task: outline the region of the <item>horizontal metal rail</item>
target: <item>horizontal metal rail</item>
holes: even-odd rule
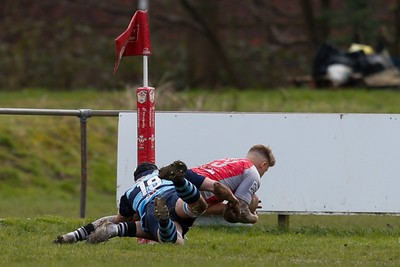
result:
[[[84,114],[89,117],[101,116],[106,117],[113,117],[117,116],[122,112],[137,112],[130,110],[102,110],[80,109],[75,110],[65,109],[40,109],[18,108],[0,108],[0,115],[35,115],[58,116],[75,116],[80,117]]]
[[[80,118],[81,130],[81,185],[80,208],[80,217],[85,219],[86,209],[86,203],[87,181],[87,127],[86,123],[88,118],[93,117],[118,117],[120,112],[137,112],[130,110],[102,110],[80,109],[75,110],[63,109],[39,109],[17,108],[0,108],[0,115],[32,115],[55,116],[75,116]]]

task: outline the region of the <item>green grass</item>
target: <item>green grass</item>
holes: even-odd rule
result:
[[[44,216],[30,219],[20,218],[9,218],[0,222],[0,266],[122,266],[131,264],[135,266],[289,266],[293,265],[314,266],[376,266],[391,265],[395,266],[400,264],[399,247],[399,229],[379,230],[360,229],[350,230],[331,228],[323,228],[316,226],[307,226],[286,231],[261,222],[252,227],[242,226],[237,227],[217,226],[194,226],[189,233],[184,247],[167,244],[139,245],[133,238],[115,238],[106,243],[95,245],[88,245],[83,242],[71,245],[57,245],[50,242],[60,233],[74,229],[89,221],[50,216]]]
[[[353,90],[320,90],[298,89],[281,89],[270,91],[261,91],[253,90],[242,92],[235,91],[227,92],[205,92],[200,90],[188,92],[186,96],[181,96],[181,100],[188,105],[188,110],[232,111],[247,112],[300,112],[323,113],[400,113],[400,92],[391,90],[365,90],[361,89]]]
[[[138,245],[134,239],[116,239],[97,246],[88,246],[84,243],[67,246],[54,245],[50,242],[59,234],[69,231],[93,219],[116,212],[117,118],[89,118],[88,123],[88,181],[86,219],[79,219],[80,197],[80,123],[78,118],[71,117],[0,115],[0,219],[0,266],[118,266],[128,264],[148,266],[271,266],[310,265],[363,266],[400,265],[399,245],[400,221],[398,217],[384,216],[291,216],[289,231],[281,230],[276,226],[277,220],[276,215],[263,215],[261,221],[252,227],[195,226],[189,233],[186,247],[168,245]],[[400,92],[389,90],[317,90],[299,89],[228,91],[218,91],[200,90],[176,92],[165,89],[157,89],[156,108],[160,111],[183,110],[202,111],[355,113],[400,113]],[[54,92],[38,89],[19,92],[0,92],[0,107],[75,109],[83,108],[132,110],[136,107],[135,89],[109,92],[85,90],[70,92]]]

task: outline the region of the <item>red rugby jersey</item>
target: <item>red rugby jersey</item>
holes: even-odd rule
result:
[[[220,182],[232,190],[235,196],[243,200],[249,204],[251,203],[252,195],[259,189],[261,178],[256,168],[248,158],[226,158],[213,161],[203,165],[191,168],[194,172]],[[211,205],[221,202],[221,200],[215,196],[212,192],[204,191],[202,193],[208,204]]]

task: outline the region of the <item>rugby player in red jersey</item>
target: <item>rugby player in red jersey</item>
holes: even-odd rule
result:
[[[207,210],[205,214],[214,215],[221,214],[229,222],[234,223],[238,222],[243,223],[257,223],[258,217],[253,206],[258,207],[258,198],[255,194],[260,186],[261,178],[269,168],[275,165],[275,158],[270,148],[261,144],[257,144],[250,148],[245,158],[227,158],[212,161],[206,164],[189,169],[186,173],[185,178],[196,186],[200,190],[208,205]],[[225,204],[222,198],[218,197],[218,183],[228,187],[239,201],[240,214],[235,212],[232,202]]]

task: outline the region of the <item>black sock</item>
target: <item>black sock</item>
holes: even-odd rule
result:
[[[118,236],[135,237],[136,235],[136,223],[134,222],[124,222],[118,224]]]
[[[86,240],[91,233],[94,232],[95,229],[92,223],[90,223],[86,225],[79,228],[72,233],[77,241],[81,241]]]

